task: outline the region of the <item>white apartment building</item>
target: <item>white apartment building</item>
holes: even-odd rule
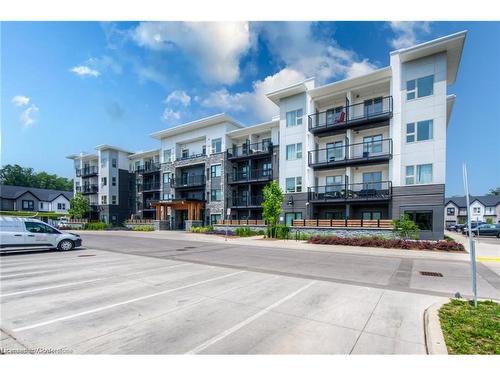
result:
[[[102,167],[100,160],[113,158],[103,152],[113,153],[124,170],[134,172],[139,186],[147,180],[149,203],[135,193],[136,203],[129,207],[129,214],[169,221],[171,229],[212,222],[225,216],[229,207],[233,219],[256,219],[261,218],[262,187],[271,180],[277,180],[286,195],[282,218],[289,224],[294,219],[388,219],[408,215],[421,227],[421,238],[435,239],[443,237],[446,152],[446,134],[456,96],[448,94],[448,86],[455,82],[467,32],[460,32],[411,47],[391,52],[390,65],[362,76],[318,86],[312,78],[267,94],[268,98],[279,108],[279,116],[265,123],[246,127],[223,113],[150,134],[159,141],[159,149],[145,154],[134,154],[118,149],[98,147],[98,155],[81,155],[74,158],[77,168],[99,167],[99,174],[108,175],[110,170]],[[147,165],[142,157],[149,157],[153,178],[137,172],[137,165]],[[97,204],[103,204],[102,197],[113,193],[99,190]]]

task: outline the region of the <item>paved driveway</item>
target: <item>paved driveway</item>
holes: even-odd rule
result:
[[[296,251],[194,241],[114,235],[84,235],[86,249],[63,253],[49,252],[10,255],[1,257],[1,348],[42,349],[62,349],[75,353],[198,353],[203,354],[326,353],[425,353],[422,314],[425,308],[450,294],[442,285],[428,290],[413,275],[416,260],[355,256],[351,258],[329,253]],[[448,263],[436,260],[430,264],[417,264],[426,267]],[[486,281],[492,292],[499,291]]]

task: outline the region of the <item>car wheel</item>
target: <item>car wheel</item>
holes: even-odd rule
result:
[[[499,238],[500,240],[500,232],[498,235],[497,233],[497,238]]]
[[[74,242],[68,239],[67,239],[60,241],[57,248],[61,251],[68,251],[73,249],[75,245],[74,246]]]

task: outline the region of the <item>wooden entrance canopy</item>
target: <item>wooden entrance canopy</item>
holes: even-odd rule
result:
[[[204,202],[196,200],[181,199],[177,200],[162,201],[152,202],[151,204],[156,210],[156,220],[167,220],[167,211],[168,207],[174,210],[188,210],[188,220],[202,220],[202,210],[204,207]]]

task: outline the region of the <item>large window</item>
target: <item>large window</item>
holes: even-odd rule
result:
[[[65,210],[66,208],[66,204],[64,203],[57,203],[57,209],[60,210]]]
[[[286,115],[286,126],[289,127],[299,125],[303,124],[302,123],[303,110],[302,109],[298,109],[296,110],[287,112]]]
[[[294,177],[286,178],[286,192],[302,192],[302,177],[300,176],[298,177]]]
[[[407,100],[411,100],[417,98],[433,95],[434,75],[424,77],[407,81]]]
[[[112,158],[112,167],[115,168],[117,167],[117,160],[116,158]]]
[[[220,177],[221,175],[221,165],[219,164],[217,165],[212,165],[211,168],[211,172],[210,176],[213,178],[214,177]]]
[[[101,184],[102,186],[106,186],[107,184],[107,177],[102,177],[101,180]]]
[[[185,149],[187,148],[183,149],[182,150],[182,158],[184,159],[189,157],[189,149]]]
[[[25,210],[34,210],[34,201],[32,200],[22,200],[22,209]]]
[[[431,140],[433,137],[433,120],[426,120],[424,121],[420,121],[416,123],[408,123],[406,126],[406,139],[407,143],[411,143],[416,141],[420,141]]]
[[[302,219],[302,213],[300,212],[287,212],[289,213],[285,213],[285,224],[288,226],[292,226],[293,219],[294,220],[298,220]]]
[[[343,188],[342,181],[342,175],[337,175],[335,176],[327,176],[326,179],[325,193],[330,193],[339,191]]]
[[[421,184],[427,184],[432,183],[433,176],[433,171],[432,164],[421,164],[423,165],[410,166],[406,166],[406,170],[405,183],[406,185]]]
[[[101,204],[103,205],[107,205],[107,197],[106,195],[102,195],[101,198]]]
[[[222,190],[220,189],[212,189],[211,192],[211,201],[221,201],[222,199]]]
[[[418,226],[420,230],[431,231],[433,226],[433,215],[432,211],[405,211],[405,214],[409,216],[409,219],[413,221]]]
[[[454,216],[455,214],[455,208],[451,207],[452,208],[447,208],[447,215],[450,216]]]
[[[343,108],[344,107],[340,106],[326,111],[326,121],[327,125],[331,125],[336,123],[339,122],[341,115],[342,111],[343,113]]]
[[[328,143],[326,144],[327,162],[344,159],[344,150],[343,143],[342,141],[338,141],[336,142]]]
[[[362,219],[365,220],[380,220],[382,216],[380,211],[365,211],[363,212],[362,213]]]
[[[366,100],[364,102],[365,117],[368,116],[382,113],[383,111],[383,102],[382,97],[377,97],[377,98]]]
[[[217,224],[218,221],[222,219],[222,214],[211,214],[210,217],[210,224],[212,225]]]
[[[371,153],[380,153],[383,151],[382,148],[382,135],[376,135],[372,136],[368,136],[363,138],[363,156],[367,156]]]
[[[212,153],[220,153],[222,150],[222,139],[220,138],[216,138],[218,139],[212,139]]]
[[[164,150],[163,151],[163,162],[169,162],[173,161],[171,159],[171,149],[166,149]]]
[[[117,200],[116,195],[112,195],[112,197],[111,204],[115,205],[117,204]]]
[[[367,172],[363,173],[362,177],[363,179],[363,189],[372,189],[381,190],[382,172],[380,171],[376,171],[378,172]]]
[[[481,212],[480,207],[473,207],[473,214],[476,215],[480,215]]]
[[[295,144],[291,144],[286,146],[286,160],[290,160],[301,159],[302,157],[302,143],[299,143]]]

